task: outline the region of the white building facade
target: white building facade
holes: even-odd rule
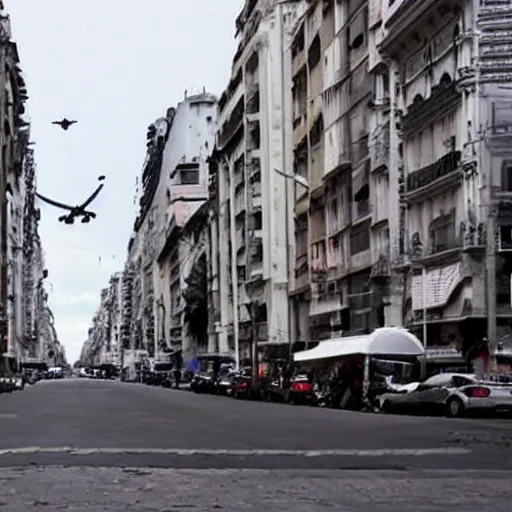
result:
[[[219,114],[216,150],[212,158],[211,219],[210,297],[215,316],[210,324],[210,346],[222,352],[237,351],[246,355],[251,339],[256,338],[263,344],[288,344],[290,340],[290,325],[288,299],[290,280],[289,260],[293,245],[293,219],[290,212],[293,198],[293,182],[282,173],[291,175],[291,67],[287,61],[289,55],[286,49],[291,40],[290,32],[303,7],[302,2],[282,3],[267,0],[247,1],[237,19],[239,46],[233,60],[231,81],[219,101]],[[251,330],[254,321],[257,332]]]
[[[510,92],[503,88],[499,93],[500,99],[493,98],[487,83],[492,81],[511,82],[501,72],[499,62],[489,62],[489,56],[499,57],[500,51],[497,37],[482,50],[482,35],[475,30],[483,13],[494,13],[495,29],[507,19],[499,14],[503,8],[461,0],[442,2],[432,0],[427,2],[395,2],[390,6],[377,2],[374,6],[374,52],[376,81],[390,83],[381,93],[390,104],[389,133],[389,185],[387,189],[389,199],[390,257],[394,271],[394,282],[402,284],[391,289],[390,303],[402,310],[402,324],[416,332],[430,352],[452,351],[454,358],[468,352],[473,345],[487,336],[488,298],[486,292],[497,277],[486,275],[488,218],[493,201],[490,186],[506,193],[508,189],[507,173],[510,151],[506,144],[507,128],[500,135],[497,123],[508,127],[512,117],[496,122],[497,106],[510,104]],[[510,304],[510,263],[507,256],[498,254],[498,265],[505,276],[502,285],[498,282],[498,325],[505,334],[512,311]]]

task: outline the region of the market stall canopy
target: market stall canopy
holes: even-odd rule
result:
[[[424,354],[424,349],[418,338],[405,329],[391,327],[375,329],[371,334],[356,336],[337,338],[330,340],[321,341],[315,348],[295,353],[293,358],[296,362],[335,358],[352,355],[391,355],[418,356]]]

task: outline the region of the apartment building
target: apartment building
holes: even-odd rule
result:
[[[309,8],[297,25],[291,47],[294,103],[293,123],[294,171],[298,182],[295,187],[295,283],[291,293],[298,341],[306,342],[344,335],[365,333],[384,324],[391,313],[386,307],[389,287],[389,207],[387,202],[388,172],[388,123],[389,104],[383,101],[388,85],[385,79],[376,80],[371,71],[376,64],[371,59],[372,38],[368,2],[361,0],[324,0],[309,3]]]
[[[389,195],[399,215],[390,223],[391,261],[395,271],[401,271],[403,287],[402,307],[404,324],[421,338],[434,359],[442,348],[455,358],[467,353],[473,345],[487,336],[487,316],[492,315],[485,292],[494,288],[493,280],[497,279],[498,327],[502,335],[508,332],[512,312],[510,298],[510,263],[507,243],[511,222],[506,220],[508,185],[510,154],[510,91],[502,85],[510,82],[502,61],[506,46],[495,33],[510,23],[510,6],[497,6],[492,2],[477,4],[465,1],[396,2],[383,7],[381,14],[382,27],[377,49],[388,65],[389,97],[391,106],[389,172]],[[488,216],[494,211],[503,230],[498,232],[497,275],[485,275],[490,252],[486,253]],[[482,33],[476,32],[477,23],[483,25]]]
[[[179,243],[181,230],[192,216],[207,199],[208,170],[207,159],[213,148],[217,113],[215,96],[204,91],[197,94],[185,94],[185,99],[174,108],[168,109],[166,116],[158,119],[147,128],[147,153],[141,176],[137,193],[140,208],[135,221],[133,232],[128,245],[128,257],[121,280],[122,316],[120,327],[120,339],[124,350],[146,351],[149,357],[159,358],[159,354],[181,350],[187,341],[187,331],[184,324],[184,314],[185,304],[183,296],[189,271],[187,256],[182,254],[185,245]]]
[[[163,195],[164,213],[160,226],[159,247],[155,260],[155,292],[157,298],[155,316],[160,322],[158,343],[174,352],[180,349],[186,358],[193,357],[205,340],[207,335],[200,335],[191,328],[187,319],[188,304],[185,295],[190,275],[194,266],[204,249],[205,238],[198,235],[202,225],[206,226],[206,218],[199,213],[208,199],[208,159],[214,147],[217,112],[217,98],[208,92],[189,96],[177,106],[173,122],[164,154],[162,179],[158,193]],[[206,328],[208,318],[204,318],[203,323]],[[204,293],[206,301],[206,289]]]
[[[291,151],[291,127],[289,121],[291,114],[291,70],[287,48],[290,43],[290,31],[304,7],[304,2],[278,2],[271,0],[247,0],[236,22],[239,45],[233,60],[231,79],[220,99],[216,149],[211,160],[212,219],[211,237],[218,252],[212,253],[210,269],[212,302],[218,306],[218,312],[210,327],[210,344],[222,351],[234,351],[246,356],[251,341],[256,337],[261,344],[286,345],[290,340],[288,297],[289,281],[289,267],[288,256],[293,245],[293,224],[289,214],[293,184],[287,176],[292,172]]]
[[[29,359],[45,363],[49,357],[45,346],[52,347],[53,352],[59,350],[60,345],[53,327],[53,317],[45,301],[44,280],[47,276],[38,229],[40,212],[35,203],[35,167],[33,150],[30,144],[30,127],[25,118],[25,103],[28,98],[25,80],[21,69],[17,46],[12,37],[9,15],[4,10],[0,0],[0,58],[2,65],[0,72],[0,144],[1,148],[0,171],[0,287],[0,375]]]

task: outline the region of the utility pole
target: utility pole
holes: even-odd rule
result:
[[[489,208],[487,224],[486,257],[486,267],[487,277],[486,281],[487,295],[487,333],[490,367],[490,371],[496,370],[496,357],[495,359],[497,336],[497,323],[496,316],[497,312],[496,297],[496,248],[497,214],[498,206],[494,201],[492,187],[492,180],[490,176],[488,179],[488,200]]]
[[[225,155],[224,163],[227,168],[229,179],[229,234],[231,242],[230,266],[231,274],[232,300],[233,322],[234,347],[235,351],[235,361],[236,369],[239,370],[240,366],[239,331],[239,312],[238,281],[236,243],[235,197],[235,180],[234,163],[232,158],[228,159]],[[226,250],[222,246],[220,250]]]
[[[252,340],[251,345],[251,359],[252,377],[252,381],[253,385],[258,382],[259,373],[258,350],[257,344],[258,338],[256,317],[256,313],[257,305],[255,301],[252,301],[251,304]]]

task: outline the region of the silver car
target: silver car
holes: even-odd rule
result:
[[[501,412],[505,412],[512,413],[512,385],[508,384],[500,384],[493,382],[488,382],[483,380],[452,390],[446,401],[446,415],[450,417],[458,417],[464,414],[473,411],[484,411],[496,413]]]
[[[429,414],[446,414],[450,416],[462,415],[468,397],[461,391],[472,386],[478,386],[481,381],[476,375],[463,373],[442,373],[433,376],[422,382],[395,387],[394,392],[384,393],[376,398],[374,408],[377,412],[399,412]]]
[[[394,393],[385,393],[376,398],[376,410],[384,412],[402,412],[443,413],[450,417],[457,417],[462,415],[466,412],[480,410],[495,411],[512,409],[512,386],[506,384],[502,385],[494,382],[487,382],[474,374],[444,373],[433,376],[416,386],[410,385],[407,388]]]

